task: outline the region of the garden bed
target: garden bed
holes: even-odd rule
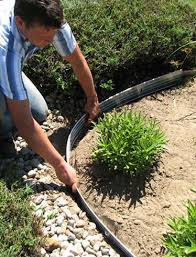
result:
[[[116,174],[108,171],[103,166],[93,164],[91,154],[96,142],[97,135],[94,130],[89,131],[72,153],[72,164],[77,168],[80,183],[79,187],[87,201],[96,213],[127,247],[130,248],[137,257],[151,257],[163,255],[162,240],[163,236],[168,230],[167,222],[169,218],[177,215],[181,215],[185,210],[185,205],[188,199],[194,199],[194,194],[191,190],[196,184],[195,178],[196,162],[196,139],[195,135],[196,123],[196,112],[195,108],[196,98],[196,81],[187,86],[166,91],[146,97],[121,109],[127,108],[140,111],[149,117],[154,118],[160,122],[161,127],[166,134],[168,141],[167,148],[156,168],[145,176],[136,177],[131,179],[128,175],[124,175],[121,173]]]

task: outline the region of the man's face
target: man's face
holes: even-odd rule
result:
[[[16,18],[16,23],[19,29],[28,40],[33,44],[38,47],[42,48],[46,46],[51,43],[52,43],[54,36],[57,30],[57,28],[50,27],[46,27],[36,23],[31,26],[26,26],[26,25],[19,16],[18,21],[17,19],[18,15]]]
[[[57,30],[58,29],[43,27],[45,26],[35,25],[32,27],[30,27],[26,29],[25,34],[24,34],[27,39],[33,44],[38,47],[42,48],[46,46],[51,43],[52,43],[54,36]]]

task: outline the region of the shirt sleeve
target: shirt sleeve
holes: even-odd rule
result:
[[[59,54],[63,57],[64,57],[70,54],[75,50],[76,46],[76,41],[71,29],[68,23],[65,23],[56,33],[53,40],[53,44]]]
[[[23,100],[27,99],[27,95],[26,90],[23,83],[22,76],[22,70],[21,58],[15,53],[8,50],[9,51],[0,51],[0,87],[3,94],[7,97],[11,99],[18,100]]]

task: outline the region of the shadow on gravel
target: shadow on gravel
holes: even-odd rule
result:
[[[59,185],[58,183],[53,182],[47,183],[34,179],[30,179],[25,182],[23,178],[22,179],[23,174],[18,173],[18,171],[16,171],[16,167],[14,163],[15,162],[11,162],[5,166],[0,168],[0,180],[4,182],[5,182],[6,185],[8,189],[13,190],[21,188],[25,188],[27,186],[31,187],[32,191],[32,192],[37,193],[45,192],[46,191],[50,191],[63,192],[73,198],[74,197],[71,191],[71,188],[67,186],[63,185]]]
[[[16,164],[14,159],[10,159],[9,163],[8,160],[1,160],[0,173],[0,180],[4,181],[7,187],[10,189],[13,187],[23,187],[24,185],[22,181],[22,175],[18,174],[18,172],[16,172]]]
[[[50,141],[59,152],[61,155],[65,156],[66,144],[68,136],[70,131],[69,127],[61,127],[56,130],[50,135],[48,137]]]

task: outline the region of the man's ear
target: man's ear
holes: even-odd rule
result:
[[[23,29],[25,25],[25,24],[23,20],[20,16],[16,16],[15,18],[17,27],[21,30],[23,31]]]

